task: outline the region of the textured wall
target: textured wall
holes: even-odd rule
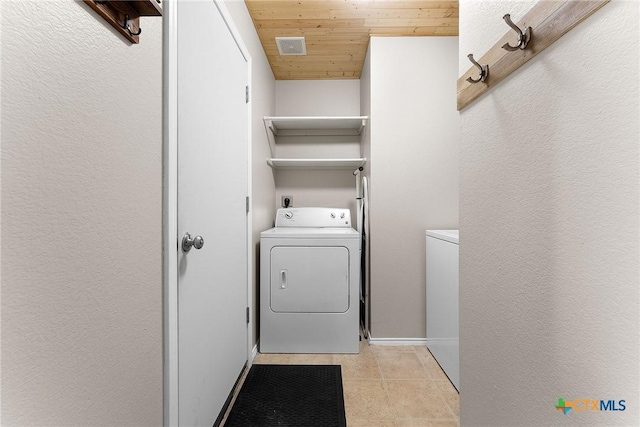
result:
[[[457,47],[459,41],[454,37],[422,37],[400,38],[372,37],[370,45],[370,144],[371,162],[369,166],[370,180],[371,333],[374,338],[426,338],[425,255],[425,229],[458,229],[458,180],[459,116],[456,110]]]
[[[132,46],[82,2],[4,1],[0,3],[2,56],[1,96],[2,116],[2,425],[162,425],[162,294],[161,259],[162,203],[162,69],[161,18],[142,18],[141,44]]]
[[[614,0],[461,112],[462,125],[460,201],[461,425],[486,426],[597,425],[640,426],[639,397],[639,178],[639,7],[638,3]],[[460,73],[469,67],[466,53],[483,54],[507,29],[500,17],[510,11],[515,19],[537,2],[462,1],[460,16]],[[625,412],[576,413],[564,415],[553,408],[559,399],[624,399],[627,403]]]

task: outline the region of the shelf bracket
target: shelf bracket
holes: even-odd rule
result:
[[[275,139],[277,132],[271,120],[265,117],[264,122],[271,155],[274,158],[276,154],[275,143]]]

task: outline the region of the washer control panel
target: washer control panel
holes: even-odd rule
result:
[[[337,208],[325,208],[305,207],[303,208],[286,208],[278,209],[275,222],[275,227],[314,227],[323,228],[327,227],[338,228],[346,228],[351,227],[351,215],[349,209]]]

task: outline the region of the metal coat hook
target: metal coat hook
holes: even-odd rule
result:
[[[132,36],[136,36],[141,34],[142,29],[140,27],[136,33],[132,32],[131,27],[131,22],[130,17],[127,13],[125,16],[125,18],[124,25],[121,25],[123,29],[126,29],[129,33]]]
[[[489,74],[489,66],[487,65],[481,65],[473,59],[473,54],[468,54],[467,56],[472,63],[480,70],[480,74],[478,79],[474,79],[470,77],[469,77],[465,80],[467,81],[474,84],[480,82],[484,82],[487,78]]]
[[[524,32],[516,25],[511,21],[510,14],[506,14],[502,17],[510,27],[517,32],[519,36],[518,43],[516,46],[512,46],[508,43],[505,43],[502,48],[509,51],[524,50],[529,42],[531,38],[531,26],[527,27]]]

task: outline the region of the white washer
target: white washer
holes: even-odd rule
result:
[[[275,227],[261,233],[260,263],[260,353],[359,353],[359,298],[360,234],[351,227],[350,209],[324,208],[291,208],[278,210]]]

